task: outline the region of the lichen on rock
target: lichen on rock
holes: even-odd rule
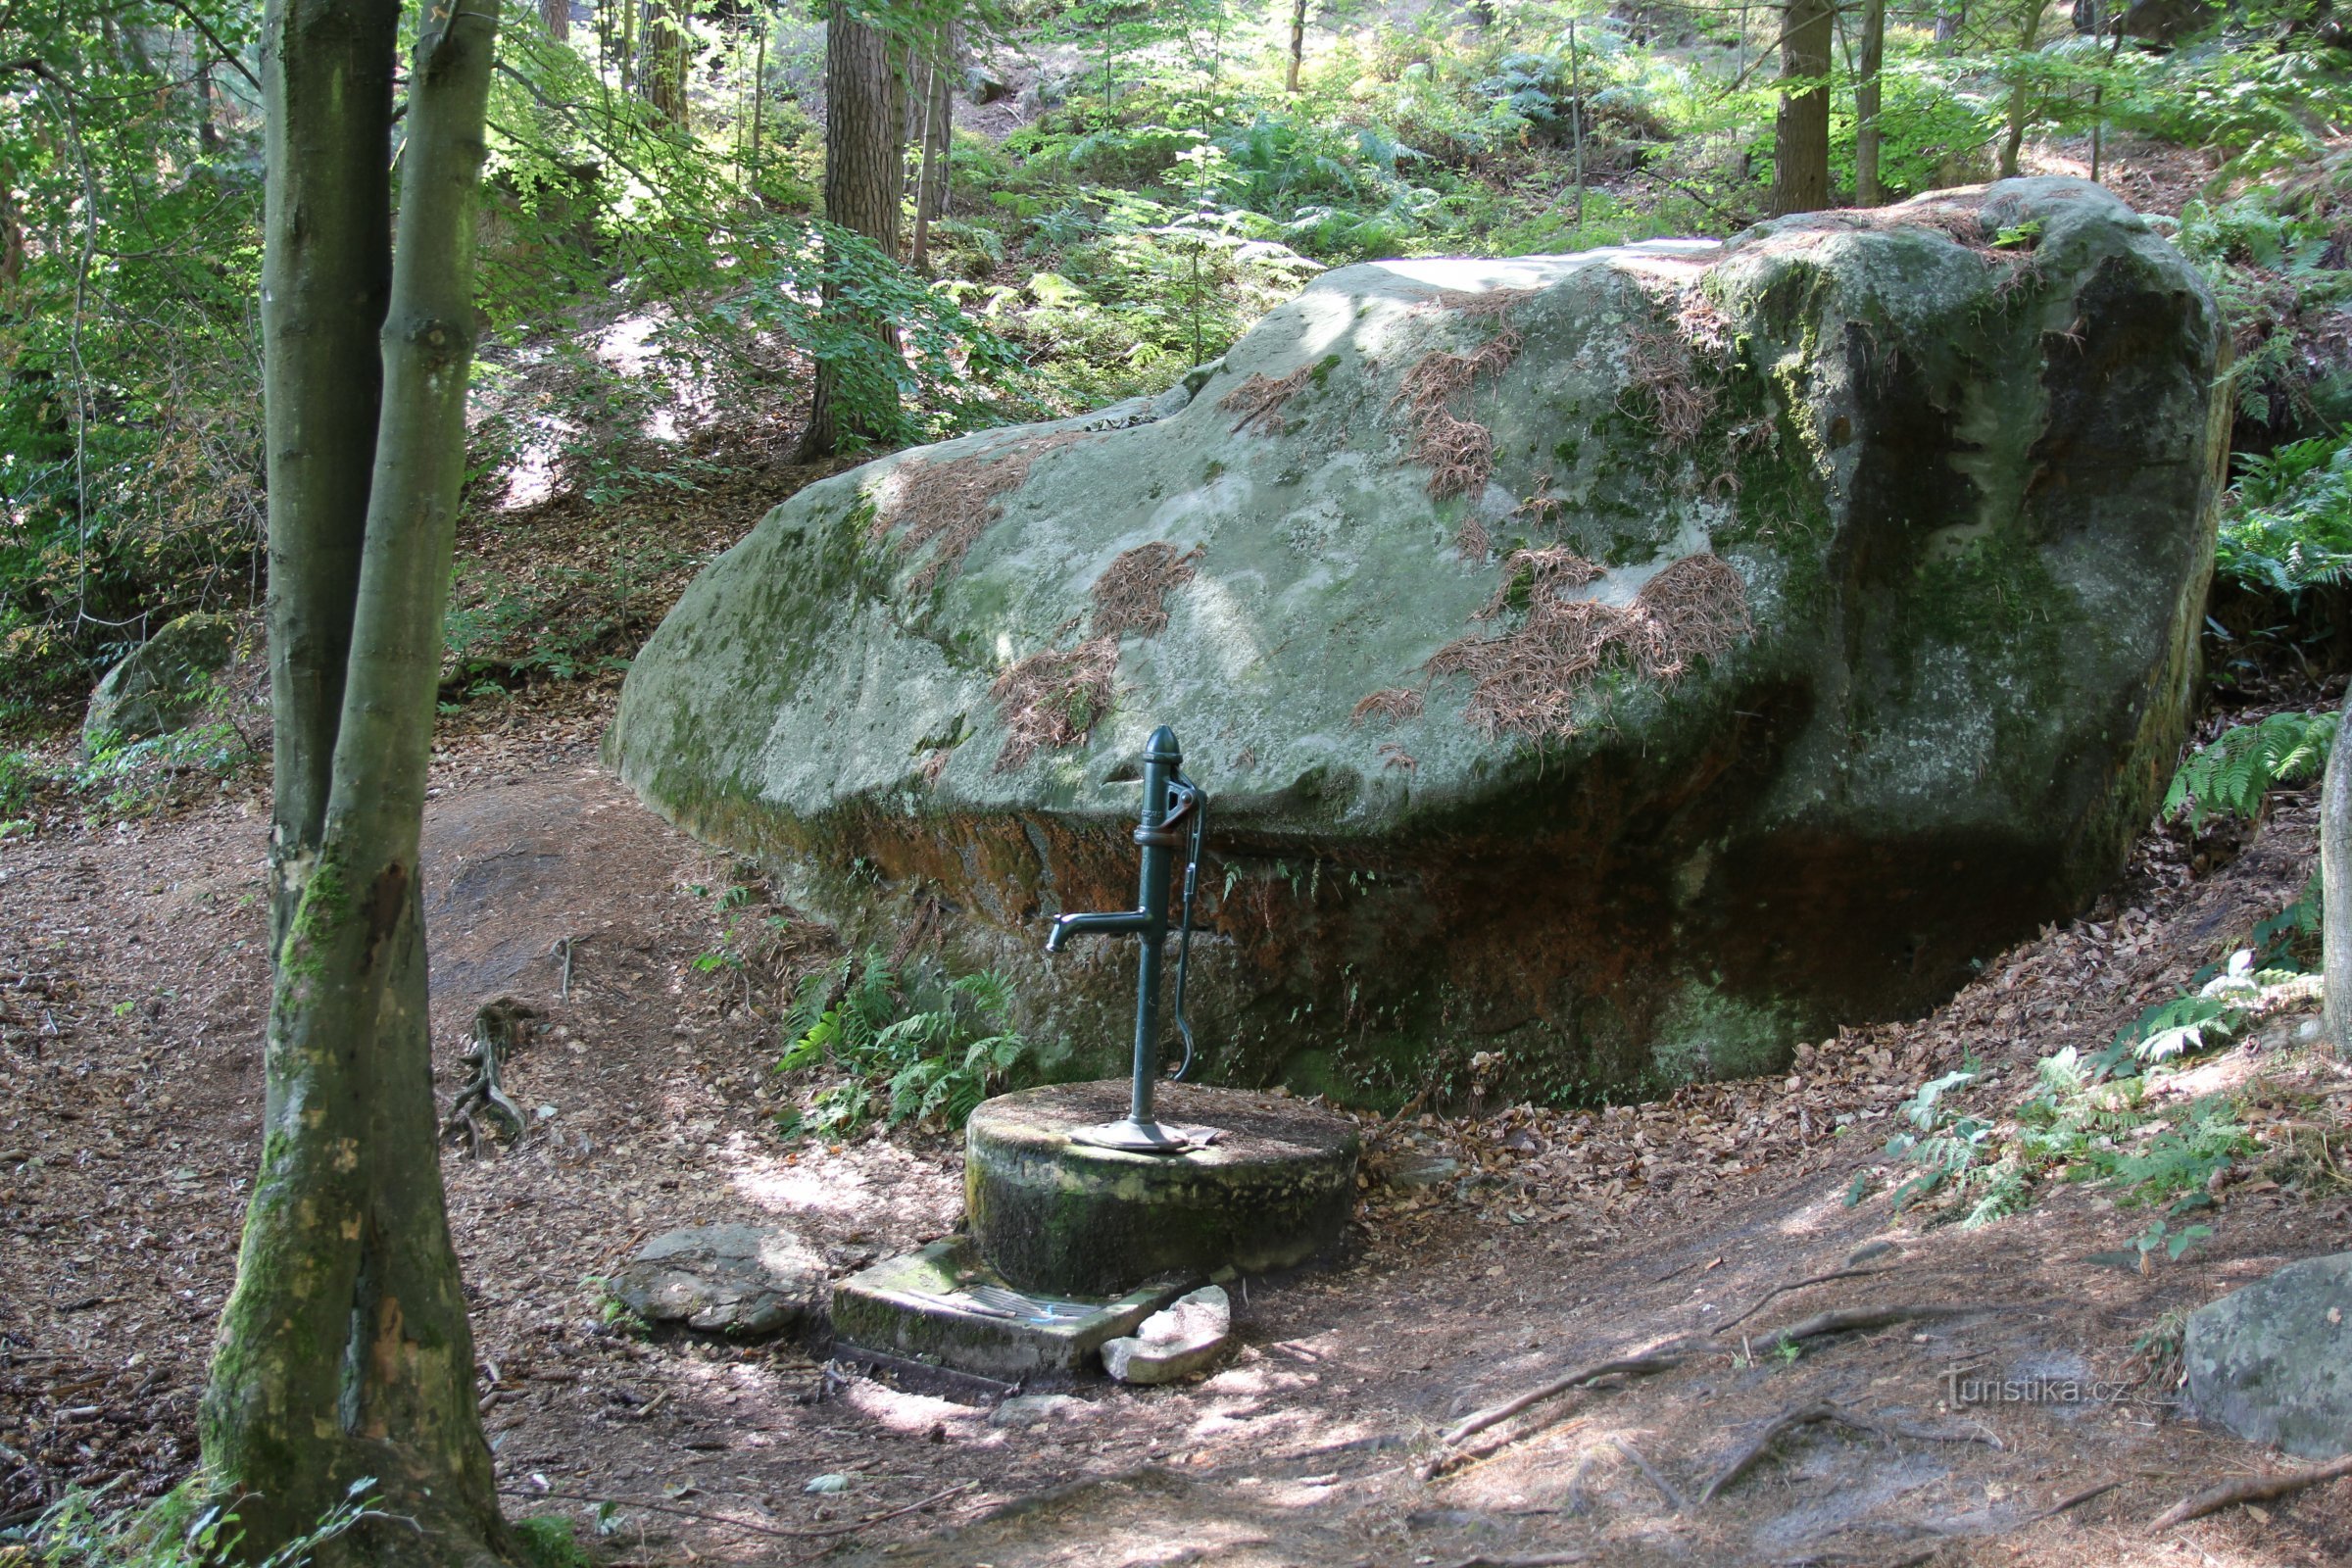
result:
[[[2006,942],[2083,902],[2114,873],[2152,806],[2182,730],[2227,430],[2220,319],[2199,274],[2113,194],[2082,180],[2027,179],[1951,192],[1886,210],[1779,219],[1723,243],[1665,240],[1561,257],[1384,262],[1332,270],[1163,398],[886,458],[798,494],[696,582],[633,666],[608,747],[626,779],[683,825],[770,863],[796,895],[865,941],[937,900],[950,961],[1012,974],[1030,1034],[1110,1071],[1131,1034],[1133,966],[1109,949],[1044,958],[1041,917],[1132,901],[1135,754],[1153,725],[1172,724],[1214,806],[1194,954],[1193,1021],[1216,1075],[1396,1099],[1487,1051],[1531,1094],[1598,1093],[1682,1074],[1759,1070],[1805,1034],[1929,1006]]]

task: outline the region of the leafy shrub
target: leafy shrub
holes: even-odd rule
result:
[[[2258,816],[2270,789],[2314,778],[2325,769],[2338,726],[2338,712],[2279,712],[2272,714],[2254,724],[2232,726],[2184,760],[2168,788],[2161,811],[2165,816],[2185,815],[2192,827],[2201,827],[2208,815],[2218,814],[2251,820]]]
[[[1031,1052],[1028,1041],[1004,1026],[1010,998],[1007,983],[995,973],[968,974],[932,987],[906,978],[875,949],[805,981],[784,1025],[791,1042],[776,1065],[780,1073],[828,1065],[848,1077],[817,1092],[807,1109],[788,1111],[779,1120],[786,1138],[847,1136],[879,1112],[888,1125],[935,1119],[956,1129]]]

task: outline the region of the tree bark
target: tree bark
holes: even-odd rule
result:
[[[2022,77],[2011,85],[2007,109],[2007,129],[1999,159],[1999,177],[2014,177],[2018,174],[2019,156],[2026,130],[2030,103],[2027,84]],[[2033,52],[2037,42],[2043,8],[2034,0],[2028,0],[2023,8],[2018,47],[2021,52]]]
[[[1828,81],[1832,67],[1832,43],[1836,6],[1833,0],[1788,0],[1783,11],[1782,80],[1814,84],[1797,91],[1783,90],[1776,125],[1774,185],[1769,202],[1772,216],[1822,209],[1830,206],[1829,140],[1831,98]]]
[[[497,11],[493,0],[426,14],[412,69],[398,245],[368,376],[326,360],[322,332],[271,334],[267,388],[274,481],[280,431],[299,427],[311,446],[356,451],[357,403],[286,408],[329,379],[380,381],[355,522],[349,484],[270,491],[274,599],[272,625],[313,627],[311,642],[273,649],[273,665],[303,674],[297,692],[323,689],[318,628],[340,626],[347,649],[316,853],[280,860],[294,909],[278,947],[268,1044],[264,1149],[201,1418],[205,1467],[231,1494],[255,1558],[305,1531],[367,1476],[386,1515],[330,1547],[329,1557],[475,1565],[514,1560],[474,1399],[472,1345],[440,1182],[417,861],[455,514],[464,460],[464,397],[472,344],[471,235]],[[271,0],[269,16],[270,285],[324,246],[371,278],[355,234],[383,243],[389,216],[321,177],[353,142],[372,152],[352,164],[385,169],[396,0]],[[356,581],[326,580],[311,602],[313,551],[340,560],[360,535]],[[280,757],[280,788],[316,785],[316,756]]]
[[[644,57],[637,75],[642,95],[670,124],[684,131],[692,122],[687,91],[687,54],[688,32],[677,10],[684,0],[645,0],[640,41]]]
[[[1880,170],[1884,134],[1880,123],[1886,0],[1866,0],[1856,79],[1856,205],[1874,208],[1884,200]]]
[[[949,188],[953,102],[956,58],[952,37],[943,58],[926,67],[926,107],[922,122],[920,159],[916,180],[913,227],[909,248],[909,266],[920,271],[928,269],[928,240],[931,225],[946,213]]]
[[[1289,38],[1289,51],[1286,74],[1286,91],[1296,95],[1300,89],[1300,76],[1308,0],[1294,0]]]
[[[391,283],[388,145],[398,0],[272,0],[265,19],[265,249],[262,302],[274,788],[270,863],[272,954],[281,944],[323,827],[348,655],[380,402],[379,336]]]
[[[824,208],[828,221],[873,240],[887,257],[899,255],[905,114],[904,91],[889,39],[883,31],[852,16],[843,0],[830,0],[827,23]],[[821,360],[815,368],[811,413],[798,449],[797,461],[811,462],[832,455],[844,432],[844,416],[838,406],[839,368]],[[835,309],[835,296],[828,288],[823,308]],[[889,323],[873,322],[876,333],[888,335]],[[867,434],[851,420],[850,433]]]
[[[2327,1034],[2338,1055],[2352,1057],[2352,718],[2342,719],[2324,778],[2319,831],[2323,912],[2323,1017]],[[2352,699],[2347,700],[2347,713],[2352,715]]]
[[[570,27],[570,0],[538,0],[539,17],[552,39],[561,42],[568,42]]]

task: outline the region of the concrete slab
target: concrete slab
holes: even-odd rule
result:
[[[850,1351],[861,1348],[984,1377],[1012,1380],[1075,1373],[1094,1358],[1104,1341],[1132,1334],[1143,1321],[1198,1282],[1197,1278],[1172,1274],[1106,1301],[1015,1291],[987,1267],[970,1236],[956,1235],[874,1265],[835,1286],[831,1309],[835,1334]]]

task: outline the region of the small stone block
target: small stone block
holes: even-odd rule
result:
[[[987,1269],[969,1236],[956,1235],[876,1264],[836,1286],[831,1303],[835,1334],[847,1345],[986,1377],[1007,1379],[1076,1371],[1109,1339],[1129,1333],[1185,1289],[1187,1279],[1160,1279],[1108,1301],[1014,1294]]]
[[[1103,1364],[1110,1377],[1129,1384],[1153,1385],[1175,1382],[1206,1368],[1225,1352],[1231,1339],[1231,1304],[1226,1291],[1212,1284],[1186,1295],[1164,1309],[1144,1320],[1133,1337],[1111,1339],[1102,1346]]]

